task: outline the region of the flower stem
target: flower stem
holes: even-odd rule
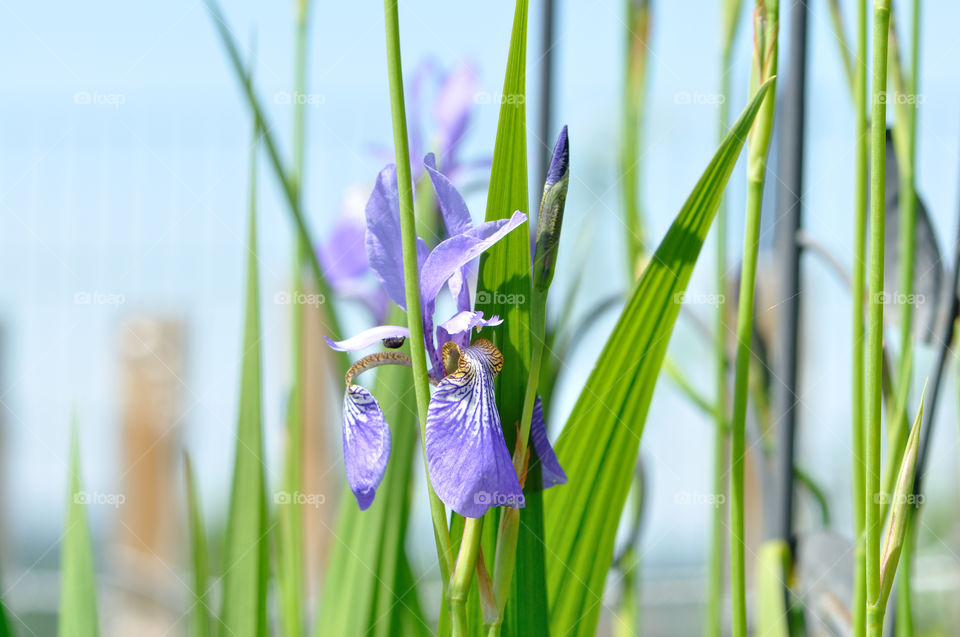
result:
[[[467,625],[466,602],[475,570],[482,536],[483,517],[479,518],[466,518],[458,556],[451,580],[448,594],[453,624],[453,637],[465,637],[467,633]]]
[[[404,260],[404,278],[410,346],[414,386],[421,434],[421,443],[424,448],[424,469],[427,474],[427,485],[442,583],[445,591],[452,571],[452,551],[445,507],[430,484],[425,451],[425,432],[427,411],[429,400],[429,381],[424,340],[416,335],[423,335],[423,321],[419,282],[411,174],[404,99],[397,0],[384,0],[387,55],[399,201],[401,241]]]
[[[750,347],[753,329],[754,294],[766,161],[772,131],[776,93],[774,85],[765,98],[750,134],[747,169],[747,200],[737,325],[737,343],[731,436],[731,500],[730,513],[732,625],[734,637],[747,637],[746,601],[744,515],[744,480],[745,424],[749,385],[749,370],[752,354]],[[754,18],[754,55],[751,85],[753,90],[775,75],[777,66],[778,4],[776,0],[758,0]]]
[[[545,311],[546,293],[539,294],[535,293],[531,303],[531,342],[532,348],[528,379],[524,397],[517,451],[514,455],[514,467],[523,487],[525,480],[525,472],[530,430],[542,363],[545,339]],[[489,635],[499,635],[506,600],[515,565],[517,540],[520,515],[518,509],[516,513],[505,508],[499,522],[494,567],[493,580],[498,612],[497,620],[489,628]]]
[[[714,407],[715,417],[713,477],[713,494],[726,497],[726,487],[727,465],[726,458],[729,436],[727,424],[728,394],[726,376],[728,362],[726,350],[726,304],[719,303],[716,310],[714,340],[716,394]],[[711,637],[719,637],[722,633],[722,599],[724,583],[724,531],[727,508],[721,504],[714,508],[712,521],[705,634]],[[740,5],[740,1],[724,2],[724,22],[727,26],[723,34],[720,83],[720,93],[724,99],[719,108],[718,126],[720,140],[725,137],[728,127],[728,111],[726,98],[730,93],[730,68],[732,60],[732,48]],[[721,199],[715,222],[716,230],[716,290],[721,297],[727,293],[727,225],[725,200]]]
[[[865,569],[865,485],[866,467],[864,460],[864,317],[863,291],[865,286],[867,193],[867,157],[868,153],[866,84],[867,64],[867,19],[866,0],[857,0],[857,53],[854,74],[854,94],[856,123],[855,142],[854,251],[852,282],[853,331],[852,336],[852,452],[854,521],[856,541],[852,630],[853,635],[865,635],[866,588]]]
[[[886,104],[887,56],[890,9],[890,0],[876,0],[874,11],[874,44],[872,80],[870,211],[870,233],[868,269],[869,287],[867,341],[865,449],[866,462],[864,502],[865,506],[866,594],[867,635],[881,636],[884,610],[880,605],[881,585],[879,568],[880,552],[880,537],[882,522],[879,518],[880,504],[876,497],[880,488],[881,398],[881,370],[883,313],[882,298],[884,273],[885,155]]]

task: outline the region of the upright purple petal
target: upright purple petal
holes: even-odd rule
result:
[[[532,416],[530,435],[532,445],[540,462],[542,478],[542,484],[544,489],[567,482],[567,477],[559,463],[555,453],[548,439],[541,398],[537,395]]]
[[[523,507],[523,494],[504,439],[495,402],[493,381],[503,364],[502,354],[486,339],[478,339],[474,344],[461,350],[457,369],[440,382],[429,404],[426,427],[426,454],[431,484],[442,501],[460,515],[473,518],[482,517],[490,507],[502,505]]]
[[[384,339],[390,338],[409,337],[409,331],[407,327],[387,325],[374,327],[363,331],[353,337],[339,341],[334,341],[325,335],[324,338],[328,346],[335,351],[350,352],[364,349]]]
[[[343,441],[344,461],[347,480],[361,510],[367,509],[373,501],[376,490],[383,478],[391,450],[391,435],[383,414],[375,398],[364,388],[358,385],[350,385],[345,391],[343,413]]]
[[[439,244],[428,256],[421,270],[421,289],[422,301],[426,307],[434,301],[441,288],[454,273],[493,245],[526,220],[526,215],[516,210],[511,218],[482,223],[466,232],[449,238]]]
[[[345,194],[337,220],[331,233],[317,250],[324,276],[334,289],[349,293],[357,289],[357,281],[365,274],[369,267],[367,257],[364,250],[366,225],[364,210],[364,195],[358,186],[352,186]]]
[[[477,93],[477,76],[472,64],[464,62],[445,76],[437,92],[434,102],[434,118],[437,128],[436,133],[440,151],[446,166],[455,165],[457,158],[457,151],[469,123],[471,112],[476,103]]]
[[[428,153],[423,161],[424,166],[430,176],[438,205],[449,237],[467,232],[474,226],[467,206],[461,195],[447,177],[437,170],[435,157],[433,153]]]
[[[366,205],[366,250],[369,264],[380,280],[389,298],[401,308],[405,308],[405,292],[403,274],[403,261],[400,230],[399,201],[395,165],[387,165],[379,174],[373,191]]]
[[[438,346],[442,347],[446,342],[454,342],[462,349],[469,345],[471,333],[474,328],[499,325],[504,321],[496,315],[488,319],[484,319],[483,312],[477,311],[461,311],[437,327],[437,338]]]

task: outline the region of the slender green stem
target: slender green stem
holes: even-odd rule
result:
[[[404,278],[408,324],[414,386],[421,434],[421,443],[424,448],[424,469],[427,474],[427,486],[443,587],[446,591],[452,570],[452,551],[445,507],[430,484],[425,451],[425,432],[427,411],[429,400],[429,381],[424,340],[418,269],[412,187],[403,87],[397,0],[384,0],[387,55],[399,201],[401,242],[404,259]]]
[[[734,637],[747,637],[746,603],[744,511],[744,481],[745,425],[749,386],[749,371],[752,355],[750,348],[753,330],[754,297],[760,225],[767,156],[773,125],[776,89],[773,85],[764,100],[750,134],[747,167],[747,200],[737,325],[737,340],[731,435],[730,517],[732,624]],[[754,54],[750,88],[755,91],[763,81],[775,76],[777,67],[778,7],[777,0],[758,0],[754,20]]]
[[[280,510],[282,542],[279,558],[283,560],[278,579],[279,585],[282,627],[286,637],[298,637],[304,634],[302,602],[303,598],[303,560],[302,521],[299,502],[293,497]],[[287,434],[285,456],[285,490],[292,495],[302,487],[303,411],[304,389],[303,381],[304,367],[303,305],[292,305],[292,333],[293,383],[288,410]],[[302,179],[304,160],[305,112],[301,100],[294,100],[292,135],[293,139],[293,155],[290,179],[294,185],[298,204],[302,206]],[[304,93],[306,82],[306,68],[308,0],[302,0],[296,4],[295,28],[294,91]],[[303,287],[303,267],[306,249],[299,233],[295,233],[294,240],[296,244],[293,278],[293,293],[297,294]]]
[[[517,451],[514,455],[514,468],[521,480],[525,480],[526,461],[532,417],[539,384],[540,369],[542,365],[545,339],[546,323],[545,294],[534,294],[531,304],[531,311],[532,351],[527,383],[525,391]],[[493,576],[494,590],[497,594],[498,618],[490,627],[490,635],[499,634],[504,609],[505,599],[515,567],[519,514],[508,515],[505,510],[499,521]]]
[[[467,633],[467,622],[466,603],[471,584],[475,571],[482,535],[483,517],[479,518],[466,518],[458,556],[451,580],[449,591],[449,597],[454,637],[464,637]]]
[[[866,466],[864,460],[864,298],[866,263],[867,170],[868,149],[866,80],[867,70],[867,19],[866,0],[857,0],[857,52],[854,76],[854,92],[856,127],[855,138],[855,182],[854,205],[854,252],[851,296],[853,309],[852,354],[852,453],[854,522],[856,543],[852,623],[854,635],[865,635],[866,592],[865,551],[865,484]]]
[[[626,12],[626,28],[624,90],[622,98],[622,139],[620,153],[621,192],[625,222],[627,228],[626,239],[628,281],[631,286],[638,276],[638,264],[643,251],[644,242],[643,227],[638,196],[641,162],[640,148],[643,117],[645,80],[650,17],[649,3],[625,0]]]
[[[714,336],[715,380],[715,415],[713,481],[713,492],[719,501],[726,501],[727,451],[729,436],[727,417],[729,401],[726,376],[728,364],[726,348],[727,338],[726,303],[719,303],[716,309]],[[708,597],[705,628],[705,634],[711,637],[720,637],[722,633],[722,601],[724,582],[724,526],[727,508],[719,504],[713,510],[708,581]],[[718,109],[718,136],[722,141],[729,128],[727,98],[730,94],[732,48],[740,5],[739,1],[724,3],[725,22],[728,26],[723,35],[724,39],[721,59],[720,94],[724,98]],[[719,298],[725,298],[727,291],[727,225],[725,197],[720,203],[715,221],[716,233],[716,288]]]
[[[747,195],[747,217],[743,253],[743,265],[738,312],[737,337],[737,351],[735,371],[734,406],[732,421],[730,490],[731,496],[730,516],[731,570],[731,589],[733,616],[733,637],[743,637],[747,636],[745,566],[744,483],[745,429],[750,358],[750,341],[753,325],[753,305],[763,183],[762,179],[758,181],[749,181]]]
[[[917,111],[915,99],[918,92],[919,54],[919,0],[913,0],[912,7],[913,11],[911,29],[911,69],[906,88],[906,100],[894,100],[898,104],[905,102],[899,112],[903,118],[898,125],[903,127],[903,161],[899,161],[900,221],[900,281],[899,290],[902,296],[898,301],[901,313],[901,352],[899,381],[903,386],[904,397],[909,393],[913,347],[912,336],[912,324],[914,300],[913,282],[915,265],[915,242],[917,197],[915,179],[916,157],[916,123]],[[897,585],[897,637],[908,637],[913,634],[910,586],[913,542],[905,541],[901,558],[902,567]],[[913,525],[908,521],[908,539],[910,539]]]
[[[870,213],[870,231],[868,277],[869,284],[867,344],[865,441],[866,466],[865,479],[866,614],[867,635],[878,636],[882,634],[883,610],[880,606],[881,588],[879,564],[882,521],[879,517],[880,505],[877,497],[880,487],[881,458],[880,454],[881,434],[881,369],[883,312],[882,298],[884,274],[885,154],[887,54],[890,8],[890,0],[876,0],[874,7],[874,46],[872,74]]]

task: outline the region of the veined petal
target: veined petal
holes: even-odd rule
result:
[[[466,232],[473,227],[472,219],[465,201],[449,179],[437,170],[435,157],[433,153],[428,153],[423,160],[424,166],[430,176],[438,206],[445,224],[448,236],[452,237]]]
[[[351,385],[346,388],[343,411],[343,441],[344,461],[347,480],[361,510],[367,509],[373,501],[376,490],[384,475],[391,450],[391,435],[383,414],[375,398],[364,388],[358,385]]]
[[[421,294],[425,307],[434,301],[441,288],[454,273],[496,243],[512,230],[523,223],[527,218],[524,213],[517,211],[510,218],[483,223],[461,234],[449,238],[439,244],[428,256],[421,270]]]
[[[459,514],[468,517],[480,517],[492,506],[507,505],[519,508],[523,506],[523,494],[504,439],[494,397],[494,376],[502,369],[503,357],[493,344],[484,339],[477,339],[472,346],[461,349],[457,368],[440,382],[429,404],[426,427],[426,454],[430,479],[437,494],[444,503]],[[454,343],[445,348],[458,349]]]
[[[334,341],[325,335],[324,338],[329,347],[337,351],[356,351],[370,346],[386,338],[397,338],[409,336],[409,331],[407,327],[388,325],[374,327],[363,331],[355,336],[341,341]]]
[[[530,433],[531,442],[541,465],[542,483],[544,489],[567,482],[567,476],[560,465],[548,438],[541,398],[537,396],[533,410]]]
[[[391,164],[380,171],[373,191],[366,205],[366,232],[365,243],[369,264],[380,280],[389,298],[401,308],[405,308],[405,293],[403,273],[403,261],[400,228],[399,207],[399,199],[395,166]]]

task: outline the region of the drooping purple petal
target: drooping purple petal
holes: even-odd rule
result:
[[[432,304],[440,290],[449,278],[462,267],[481,254],[526,220],[526,215],[516,210],[510,218],[483,223],[466,232],[449,238],[439,244],[428,256],[421,270],[421,294],[424,305]]]
[[[350,338],[339,341],[334,341],[328,337],[324,336],[326,342],[330,348],[336,351],[349,352],[360,350],[370,346],[386,338],[409,337],[409,331],[407,327],[386,325],[375,327],[365,330]]]
[[[531,423],[530,436],[533,447],[540,462],[542,478],[542,485],[544,489],[567,482],[567,477],[559,463],[555,453],[548,439],[541,398],[537,396],[534,406]]]
[[[383,414],[375,398],[364,388],[358,385],[350,385],[346,390],[343,409],[343,441],[344,461],[347,480],[361,510],[367,509],[373,501],[376,490],[384,475],[391,450],[391,435]]]
[[[484,515],[490,507],[503,505],[523,507],[523,494],[504,439],[495,402],[493,381],[503,364],[502,354],[488,341],[479,338],[474,344],[461,350],[458,368],[440,382],[429,404],[426,427],[426,455],[431,483],[441,501],[462,516],[475,518]]]
[[[403,274],[403,262],[400,229],[399,206],[396,171],[394,165],[389,165],[380,171],[373,191],[366,205],[366,250],[369,264],[380,280],[389,298],[401,308],[405,308],[405,292]]]
[[[465,201],[449,179],[437,170],[435,157],[433,153],[428,153],[423,161],[424,166],[430,176],[438,205],[449,237],[465,233],[473,227],[472,219]]]

